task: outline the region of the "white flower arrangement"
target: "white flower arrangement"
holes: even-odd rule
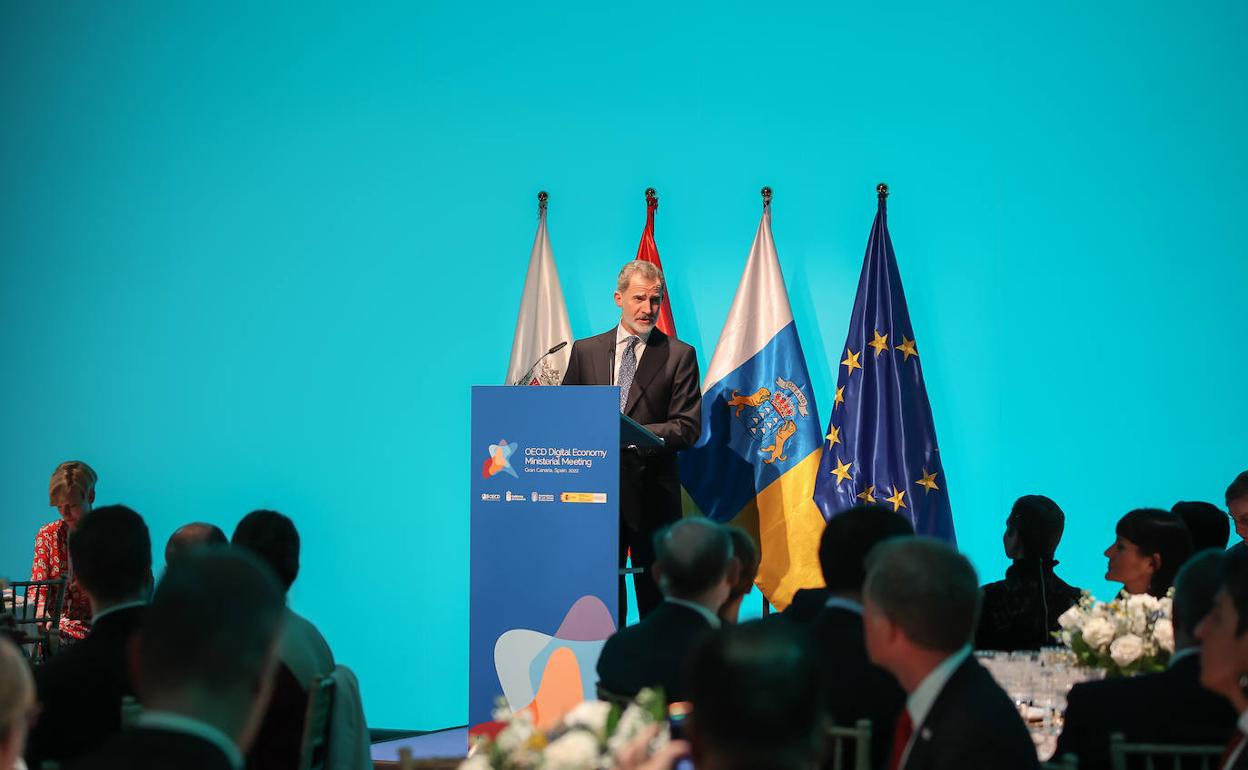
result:
[[[1172,588],[1166,597],[1159,599],[1148,594],[1128,595],[1124,593],[1108,603],[1098,601],[1085,591],[1079,601],[1060,616],[1058,621],[1062,630],[1055,634],[1072,652],[1082,665],[1106,670],[1110,675],[1131,675],[1164,670],[1174,649],[1174,632],[1172,622]]]
[[[667,717],[666,701],[661,691],[644,689],[626,709],[603,701],[586,701],[573,708],[564,718],[559,727],[547,733],[537,730],[528,711],[513,713],[501,703],[492,716],[505,726],[491,739],[482,737],[472,748],[467,759],[459,765],[459,770],[609,770],[615,766],[617,753],[653,725],[665,721]],[[667,741],[667,731],[661,731],[655,741],[661,744]]]

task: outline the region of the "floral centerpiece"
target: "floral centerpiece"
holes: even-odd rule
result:
[[[1059,617],[1060,631],[1055,634],[1072,652],[1081,665],[1105,670],[1110,676],[1124,676],[1164,670],[1174,649],[1174,634],[1172,622],[1172,604],[1173,588],[1166,597],[1159,599],[1147,594],[1128,595],[1124,592],[1109,603],[1098,601],[1085,591],[1079,601]]]
[[[493,714],[495,721],[505,725],[491,738],[484,738],[472,747],[467,759],[459,765],[459,770],[607,770],[615,766],[615,756],[653,725],[664,722],[667,717],[667,705],[662,690],[643,689],[634,701],[625,708],[603,701],[586,701],[574,707],[554,730],[546,732],[537,729],[529,711],[512,712],[501,702]],[[655,740],[659,744],[667,740],[667,732],[660,730]]]

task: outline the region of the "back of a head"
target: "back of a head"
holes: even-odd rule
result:
[[[711,589],[725,577],[733,557],[732,540],[727,528],[703,517],[689,517],[676,522],[654,534],[655,562],[660,578],[661,589],[666,596],[691,600]]]
[[[20,746],[9,746],[7,742],[14,737],[19,726],[23,733],[25,725],[35,704],[35,688],[29,666],[16,645],[6,637],[0,635],[0,757],[15,758],[20,752]]]
[[[254,682],[262,675],[283,618],[284,594],[270,568],[251,554],[226,546],[207,546],[170,565],[157,588],[139,635],[139,688],[143,701],[162,695],[190,692],[231,695]]]
[[[131,599],[143,594],[150,585],[152,560],[150,535],[147,526],[139,514],[124,505],[111,505],[95,509],[83,518],[69,539],[69,549],[75,575],[79,584],[99,601],[114,602]]]
[[[96,472],[84,462],[75,460],[61,463],[53,472],[49,485],[50,504],[54,506],[80,504],[89,499],[97,480]]]
[[[257,510],[246,515],[238,524],[231,539],[233,545],[245,548],[257,555],[271,567],[287,591],[296,579],[299,569],[300,539],[293,522],[283,514],[270,510]]]
[[[1060,507],[1051,499],[1042,495],[1026,495],[1018,499],[1013,505],[1007,524],[1018,533],[1023,552],[1027,558],[1052,560],[1064,531],[1064,514]]]
[[[1222,583],[1225,566],[1223,552],[1219,549],[1206,549],[1189,558],[1175,577],[1172,618],[1175,631],[1192,638],[1196,626],[1213,607],[1215,597]]]
[[[826,587],[834,592],[860,592],[865,581],[867,556],[876,545],[890,538],[913,535],[913,526],[907,518],[885,507],[876,505],[863,505],[850,508],[833,516],[826,525],[819,545],[819,558]]]
[[[693,706],[695,734],[704,751],[716,755],[716,766],[741,769],[809,767],[817,748],[820,707],[817,670],[803,635],[788,624],[752,622],[737,626],[726,626],[707,638],[691,657],[688,680]]]
[[[760,554],[754,540],[744,529],[734,526],[726,527],[731,539],[733,555],[740,565],[737,582],[733,588],[732,596],[743,596],[749,593],[757,576],[760,560]]]
[[[1142,508],[1131,511],[1120,519],[1116,528],[1117,535],[1135,544],[1144,556],[1160,555],[1161,564],[1154,574],[1148,589],[1149,594],[1159,597],[1163,596],[1173,584],[1174,577],[1182,565],[1193,553],[1192,537],[1182,519],[1173,513],[1159,509]]]
[[[167,542],[165,550],[165,558],[166,564],[172,563],[192,550],[205,545],[223,545],[228,543],[226,536],[220,528],[213,524],[201,522],[194,522],[180,527],[172,534]]]
[[[1238,475],[1227,488],[1225,495],[1225,501],[1229,509],[1231,503],[1248,497],[1248,469]]]
[[[1222,585],[1235,609],[1238,619],[1236,631],[1236,636],[1243,636],[1248,630],[1248,551],[1240,549],[1234,549],[1224,554]]]
[[[881,544],[869,556],[864,596],[898,626],[912,643],[932,651],[954,652],[971,641],[977,622],[980,594],[977,574],[968,560],[947,543],[924,537],[895,539]]]
[[[1210,548],[1225,549],[1230,535],[1230,525],[1227,513],[1211,503],[1200,501],[1181,501],[1172,506],[1171,512],[1181,518],[1189,530],[1194,550],[1198,552]]]

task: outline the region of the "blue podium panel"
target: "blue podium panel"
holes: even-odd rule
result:
[[[472,446],[469,671],[469,725],[490,721],[495,701],[502,694],[513,711],[543,702],[542,722],[576,699],[595,697],[597,653],[615,628],[618,577],[619,389],[615,387],[531,387],[475,386],[472,390]]]

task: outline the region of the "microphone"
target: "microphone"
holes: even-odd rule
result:
[[[525,383],[538,365],[547,357],[559,351],[567,346],[568,342],[564,340],[552,347],[535,361],[524,374],[513,383],[513,385],[520,385]]]

